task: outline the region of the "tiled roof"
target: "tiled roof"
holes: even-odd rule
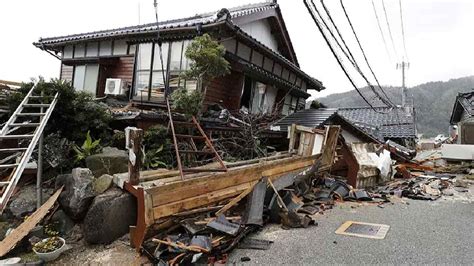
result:
[[[458,93],[453,109],[453,110],[450,121],[452,125],[453,124],[460,122],[462,118],[462,114],[465,113],[465,117],[470,118],[470,117],[474,117],[474,88],[473,91],[465,93]]]
[[[131,34],[154,32],[157,30],[157,23],[150,23],[139,25],[119,28],[83,33],[64,36],[45,38],[40,38],[39,42],[34,45],[50,45],[58,43],[102,38],[123,36]],[[220,20],[219,13],[220,11],[198,14],[191,17],[165,21],[159,23],[159,29],[161,30],[186,27],[192,27],[200,24],[205,25],[217,22]],[[267,10],[276,8],[278,5],[274,3],[265,2],[263,3],[251,4],[228,9],[232,18],[235,18]]]
[[[280,126],[280,130],[286,131],[288,126],[294,123],[305,126],[312,127],[318,127],[325,124],[331,118],[337,114],[351,124],[375,138],[381,140],[385,138],[415,138],[416,134],[415,125],[415,121],[413,115],[407,115],[402,108],[395,109],[380,107],[376,107],[377,112],[368,107],[362,107],[360,108],[331,108],[309,109],[292,114],[275,123],[274,126]]]
[[[338,113],[339,114],[356,125],[371,125],[375,127],[379,134],[385,138],[416,138],[415,120],[413,114],[408,115],[403,108],[375,107],[376,111],[369,107],[358,107],[356,108],[339,108]]]

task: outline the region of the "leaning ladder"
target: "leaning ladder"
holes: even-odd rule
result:
[[[207,136],[197,120],[193,115],[192,122],[173,121],[172,114],[168,98],[166,100],[168,111],[169,121],[169,125],[171,129],[172,137],[176,155],[178,168],[180,173],[181,179],[184,180],[185,173],[213,172],[226,172],[227,168],[220,156],[215,149],[211,141]],[[220,168],[204,169],[206,168],[183,168],[181,160],[181,154],[213,154],[215,159],[220,163]],[[189,127],[195,127],[199,132],[201,136],[175,134],[175,123],[178,124]],[[195,150],[180,150],[178,146],[178,139],[189,139],[194,149]],[[204,140],[206,145],[211,151],[198,151],[195,147],[194,140]]]
[[[25,97],[13,114],[6,123],[0,133],[0,153],[5,154],[12,154],[19,153],[20,161],[13,163],[5,163],[0,164],[0,170],[5,170],[10,171],[7,175],[7,181],[0,181],[0,214],[4,210],[34,150],[53,111],[58,99],[58,93],[55,94],[54,97],[42,95],[34,95],[37,85],[36,83]],[[13,133],[18,130],[31,133],[17,135]],[[15,141],[15,147],[7,147],[13,145],[7,145],[9,140]],[[48,100],[53,99],[48,103],[44,103]],[[24,113],[25,109],[29,111]]]

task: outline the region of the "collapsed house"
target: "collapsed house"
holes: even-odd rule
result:
[[[326,125],[341,125],[342,129],[342,134],[348,143],[363,142],[384,143],[390,140],[391,141],[410,148],[414,148],[416,136],[416,121],[413,111],[406,112],[406,108],[398,108],[394,109],[381,107],[375,107],[375,110],[369,107],[352,107],[347,108],[331,108],[309,109],[303,110],[290,115],[283,118],[274,124],[272,129],[278,131],[287,131],[289,126],[294,123],[314,128],[322,127]]]
[[[456,98],[450,120],[450,123],[452,126],[457,125],[457,144],[474,144],[474,91],[464,93],[459,93]]]
[[[245,109],[252,113],[270,113],[275,112],[285,115],[304,109],[306,99],[311,95],[307,91],[314,90],[319,91],[324,89],[323,84],[300,69],[279,5],[274,1],[220,10],[215,12],[196,15],[192,17],[161,22],[158,28],[156,23],[49,38],[42,38],[33,45],[52,54],[62,61],[60,78],[71,82],[76,89],[89,92],[99,97],[106,95],[121,96],[136,106],[145,107],[165,107],[164,88],[169,87],[173,90],[177,88],[196,89],[197,81],[184,79],[180,74],[189,68],[190,63],[184,53],[194,37],[207,33],[220,42],[226,49],[225,57],[231,64],[231,73],[211,81],[204,96],[204,108],[213,104],[219,104],[229,110]],[[158,29],[162,44],[164,68],[160,64],[157,40]],[[163,83],[162,70],[166,73],[167,84]]]

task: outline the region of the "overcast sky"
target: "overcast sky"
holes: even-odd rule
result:
[[[19,81],[26,81],[31,77],[40,75],[47,78],[59,76],[59,61],[50,55],[34,47],[31,43],[41,37],[49,37],[133,25],[140,23],[154,22],[153,0],[40,0],[16,0],[14,1],[0,1],[0,34],[1,38],[0,51],[0,79]],[[473,35],[474,17],[474,0],[403,0],[406,44],[410,67],[407,74],[407,86],[413,86],[421,83],[474,75],[474,39]],[[382,41],[373,10],[371,0],[343,0],[371,64],[381,83],[385,85],[401,85],[401,72],[395,68],[397,62],[401,61],[403,49],[398,0],[385,0],[386,8],[397,54],[392,47],[388,33],[382,6],[380,0],[374,0],[387,43],[390,55],[389,56]],[[340,69],[301,0],[278,0],[301,67],[307,73],[323,82],[327,90],[314,95],[320,96],[353,89]],[[262,0],[199,0],[159,0],[160,20],[190,16],[195,14],[249,3],[262,2]],[[326,4],[359,63],[363,64],[363,59],[345,18],[338,0],[325,0]],[[366,85],[358,78],[356,83],[360,86]],[[368,75],[365,65],[363,69]]]

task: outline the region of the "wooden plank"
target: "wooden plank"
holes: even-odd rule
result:
[[[285,162],[265,164],[256,165],[255,167],[247,168],[242,169],[225,173],[221,173],[213,176],[195,179],[148,189],[147,192],[152,195],[153,202],[153,206],[157,206],[175,201],[176,201],[222,189],[240,184],[257,180],[264,175],[267,176],[271,176],[296,170],[297,169],[306,167],[313,164],[315,160],[313,157],[308,157],[304,158],[298,158],[298,160],[289,160]]]
[[[11,250],[15,247],[17,243],[23,239],[45,216],[49,210],[54,204],[59,196],[63,188],[60,188],[38,209],[21,224],[13,231],[8,235],[5,238],[0,244],[0,257],[4,256]]]
[[[244,168],[233,169],[231,171],[224,173],[218,173],[207,175],[203,177],[180,181],[162,186],[147,189],[147,193],[153,194],[164,193],[167,191],[173,191],[178,188],[183,187],[189,188],[204,181],[205,182],[210,182],[214,180],[218,180],[226,178],[228,176],[232,176],[239,172],[243,176],[249,168],[244,167]],[[258,171],[270,169],[276,166],[284,164],[289,164],[303,160],[313,160],[320,156],[318,155],[307,157],[294,157],[281,159],[268,162],[265,162],[251,168],[252,171]]]
[[[253,191],[255,185],[251,186],[240,194],[240,195],[234,198],[222,208],[214,214],[216,215],[214,216],[219,216],[224,213],[231,208],[246,196],[251,192]]]
[[[154,217],[155,220],[172,215],[176,213],[181,212],[195,208],[201,207],[207,205],[232,197],[239,194],[251,186],[252,186],[257,182],[249,182],[236,186],[208,193],[176,202],[171,203],[159,206],[153,209]]]

